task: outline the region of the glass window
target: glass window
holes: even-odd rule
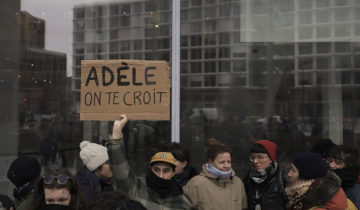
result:
[[[311,57],[306,57],[302,58],[299,58],[299,69],[302,70],[309,70],[313,69],[313,58]]]
[[[190,37],[191,41],[191,46],[201,46],[202,44],[202,39],[201,35],[195,35]]]
[[[298,35],[300,40],[312,39],[313,37],[313,27],[299,27],[299,32],[298,30],[299,35]]]
[[[219,43],[220,45],[225,44],[230,44],[230,33],[220,33],[219,36]]]
[[[331,27],[329,26],[317,26],[316,29],[316,38],[328,38],[332,36],[331,31]]]
[[[312,24],[312,11],[305,11],[303,12],[299,12],[299,20],[298,18],[299,24]]]
[[[301,9],[311,9],[313,5],[312,6],[313,2],[312,0],[297,0],[298,4],[298,7]]]
[[[190,64],[191,68],[191,73],[201,73],[202,71],[202,63],[200,62],[193,62]]]
[[[319,54],[330,53],[331,51],[331,43],[325,42],[320,42],[316,43],[316,52]]]
[[[201,59],[202,57],[202,49],[192,49],[191,52],[191,59]]]
[[[202,23],[200,22],[192,22],[191,25],[191,32],[194,33],[198,33],[202,31]]]
[[[206,34],[208,35],[204,35],[204,45],[216,45],[216,34]]]
[[[316,68],[319,69],[330,69],[331,65],[331,57],[317,57],[316,60]]]
[[[202,0],[191,0],[191,5],[194,6],[201,6],[202,4]]]
[[[335,21],[344,21],[349,20],[351,15],[351,11],[350,8],[337,8],[339,9],[334,10],[335,16]]]
[[[338,53],[348,53],[352,50],[351,49],[350,43],[342,42],[336,42],[335,45],[335,52]]]
[[[316,14],[316,23],[327,23],[331,21],[331,10],[319,10],[321,11],[317,11]]]
[[[236,151],[232,161],[234,170],[242,178],[249,170],[249,146],[256,140],[266,138],[276,141],[281,157],[278,164],[283,165],[282,159],[290,159],[297,153],[307,151],[317,139],[329,138],[339,145],[343,144],[355,148],[360,140],[360,106],[358,102],[360,95],[360,11],[360,0],[180,0],[180,49],[173,50],[180,53],[180,71],[173,70],[170,76],[180,78],[180,108],[176,112],[180,114],[180,145],[189,150],[192,165],[199,171],[205,161],[204,148],[210,138],[214,138],[228,145]],[[55,7],[47,7],[49,0],[31,1],[9,1],[0,5],[3,16],[0,55],[0,91],[3,99],[0,103],[0,133],[4,140],[0,147],[0,167],[6,171],[14,157],[30,154],[41,160],[42,168],[66,167],[75,172],[82,167],[78,147],[82,139],[102,144],[108,138],[112,123],[107,121],[80,121],[82,60],[113,59],[166,60],[171,66],[172,60],[173,43],[172,26],[172,0],[114,1],[58,1]],[[172,139],[171,121],[130,120],[124,134],[129,162],[135,173],[141,175],[146,174],[147,164],[153,152]],[[52,139],[54,161],[43,153],[45,139]],[[8,193],[14,189],[1,172],[1,194]]]
[[[299,75],[299,85],[313,85],[313,73],[309,72],[303,73],[304,72],[300,72]]]
[[[219,52],[218,50],[219,54],[218,57],[221,58],[229,58],[230,56],[230,47],[223,47],[219,48]]]
[[[218,62],[219,66],[219,72],[229,72],[231,71],[230,64],[231,64],[230,61],[221,61],[221,60]]]
[[[201,19],[202,17],[202,9],[200,8],[194,8],[196,9],[192,9],[191,12],[191,19],[194,20]]]
[[[350,26],[346,25],[335,25],[335,30],[334,28],[335,33],[335,37],[345,37],[350,36]]]
[[[204,51],[204,55],[205,59],[212,59],[216,58],[216,48],[205,48]]]
[[[214,75],[208,75],[210,76],[205,76],[204,79],[204,86],[207,87],[216,87],[216,76]]]
[[[133,43],[133,50],[138,51],[138,50],[142,50],[143,48],[143,40],[134,40]]]
[[[351,58],[348,56],[335,56],[335,67],[338,68],[350,68],[351,66]]]
[[[331,1],[325,0],[316,0],[316,7],[319,8],[329,7],[331,5]]]
[[[216,72],[216,62],[214,61],[208,61],[210,62],[205,62],[204,65],[204,72],[207,73],[212,73]]]
[[[233,63],[233,72],[245,72],[246,70],[246,60],[234,60]]]
[[[219,8],[219,17],[224,17],[231,16],[231,10],[232,12],[231,7],[233,5],[229,4],[223,4],[225,5],[221,5]]]
[[[217,11],[217,7],[213,6],[212,7],[208,7],[204,8],[204,15],[205,19],[216,18],[217,14],[216,9]]]
[[[313,52],[313,43],[309,43],[305,42],[306,43],[300,43],[298,44],[299,50],[299,54],[312,54]]]

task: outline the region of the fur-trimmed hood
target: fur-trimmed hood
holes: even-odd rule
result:
[[[333,198],[335,194],[339,191],[341,185],[341,181],[339,177],[333,172],[329,170],[326,175],[322,178],[318,180],[317,180],[311,185],[309,189],[303,196],[300,201],[303,207],[303,209],[308,209],[315,206],[324,206],[327,202]]]

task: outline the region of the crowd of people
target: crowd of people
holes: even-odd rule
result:
[[[334,210],[354,210],[360,208],[360,191],[358,153],[356,149],[334,144],[330,139],[324,139],[314,146],[311,152],[296,154],[289,164],[289,170],[283,169],[277,160],[278,145],[269,140],[257,140],[250,147],[250,165],[249,170],[245,177],[239,178],[232,167],[232,158],[233,152],[230,147],[216,140],[207,146],[206,150],[207,160],[202,166],[200,174],[191,164],[188,152],[176,143],[170,143],[163,146],[160,151],[154,154],[149,161],[145,177],[138,177],[128,163],[123,135],[123,130],[128,121],[126,115],[120,115],[118,120],[114,121],[111,137],[106,146],[86,141],[80,143],[80,158],[84,165],[74,176],[69,170],[62,168],[42,172],[40,164],[36,158],[28,156],[20,156],[12,162],[8,170],[7,177],[15,187],[13,191],[13,200],[7,195],[0,195],[0,209],[15,210],[54,210],[58,209],[79,210],[105,210],[109,209],[126,210],[172,210],[238,210],[242,209],[257,210],[277,210],[304,209],[321,210],[325,209]]]

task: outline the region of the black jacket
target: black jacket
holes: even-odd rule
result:
[[[256,205],[260,204],[262,210],[281,210],[285,209],[286,200],[285,191],[284,192],[285,187],[284,178],[282,174],[278,168],[275,173],[271,176],[267,177],[265,181],[259,184],[254,182],[248,174],[243,178],[243,180],[247,196],[248,204],[248,210],[254,210]],[[260,193],[259,194],[259,199],[256,198],[256,192]]]

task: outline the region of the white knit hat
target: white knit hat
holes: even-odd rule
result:
[[[82,141],[80,144],[80,150],[81,148],[80,154],[80,158],[81,158],[83,162],[90,171],[93,171],[99,167],[108,160],[109,160],[109,157],[107,152],[107,148],[101,145],[95,143],[91,143],[88,141]]]

